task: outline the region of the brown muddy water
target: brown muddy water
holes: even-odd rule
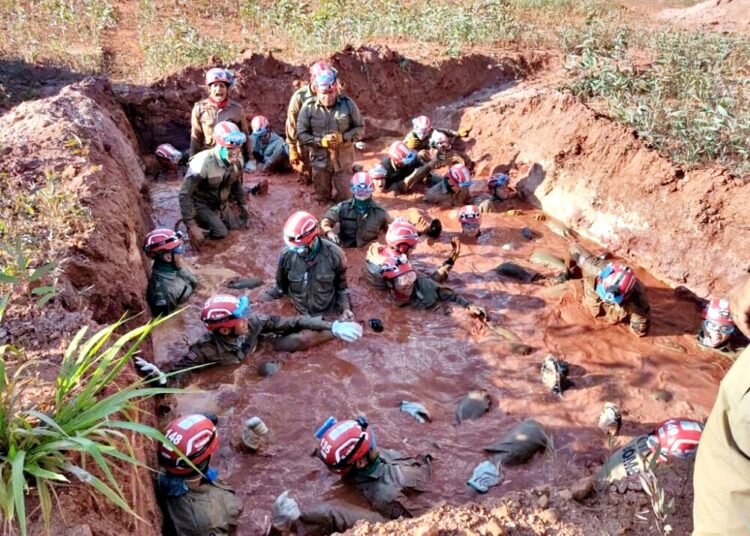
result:
[[[533,268],[527,257],[540,248],[563,256],[568,242],[533,217],[539,212],[523,204],[507,205],[522,209],[522,215],[492,214],[483,216],[482,234],[475,244],[465,244],[448,282],[455,290],[488,309],[493,321],[509,329],[537,350],[526,357],[509,353],[499,337],[458,308],[446,313],[401,309],[386,302],[385,292],[369,288],[362,277],[365,250],[347,250],[349,283],[355,315],[365,328],[365,337],[350,345],[337,340],[305,353],[277,354],[264,345],[242,365],[210,368],[192,375],[190,387],[196,391],[177,398],[167,419],[192,412],[209,411],[217,413],[222,444],[212,463],[245,501],[239,534],[260,534],[267,528],[273,498],[286,489],[304,506],[335,498],[359,502],[312,454],[316,444],[312,434],[331,414],[340,420],[365,414],[376,431],[378,445],[414,454],[428,452],[435,456],[432,490],[423,497],[428,504],[475,502],[483,498],[465,484],[474,466],[485,459],[482,447],[499,439],[516,423],[531,416],[544,424],[554,441],[556,456],[540,455],[524,466],[504,468],[505,483],[490,490],[488,497],[548,483],[561,484],[592,472],[606,457],[610,446],[595,424],[605,401],[617,402],[623,412],[623,442],[669,417],[707,418],[719,381],[730,362],[696,347],[693,334],[701,321],[697,308],[643,270],[636,270],[648,288],[654,321],[649,336],[639,340],[623,326],[611,326],[590,317],[580,305],[581,283],[522,284],[496,274],[492,268],[509,259]],[[294,315],[293,307],[285,300],[262,304],[256,299],[273,280],[277,259],[283,247],[282,226],[289,213],[306,209],[320,218],[328,208],[313,202],[310,187],[299,186],[294,175],[270,175],[270,195],[250,199],[253,221],[249,231],[235,231],[224,241],[210,243],[199,255],[189,252],[186,258],[202,283],[188,310],[158,330],[154,337],[157,364],[164,365],[178,358],[204,331],[198,315],[203,301],[234,277],[251,275],[264,278],[266,286],[248,292],[255,312]],[[460,231],[455,209],[429,209],[444,222],[444,234],[434,242],[421,241],[413,258],[421,264],[438,266],[448,255],[450,238]],[[573,386],[560,397],[549,394],[540,382],[540,363],[549,352],[571,363]],[[271,444],[262,455],[248,455],[237,449],[244,419],[259,415],[270,428]],[[152,185],[155,221],[171,227],[178,218],[177,178]],[[491,410],[480,419],[455,424],[454,410],[462,395],[474,388],[486,388],[494,398]],[[375,195],[395,217],[412,205],[421,206],[420,196]],[[401,400],[422,402],[432,414],[433,423],[420,424],[398,409]],[[285,364],[275,376],[259,378],[255,365],[270,359],[281,359]],[[382,318],[386,331],[375,334],[366,323],[369,318]],[[538,237],[527,242],[519,232],[528,225]],[[487,177],[477,177],[476,193],[484,193]],[[659,389],[672,394],[666,403],[653,397]],[[246,176],[247,185],[258,180],[259,174]],[[378,155],[365,153],[369,164]]]

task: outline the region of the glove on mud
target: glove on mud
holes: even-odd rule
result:
[[[472,131],[473,127],[467,127],[469,128],[464,128],[457,131],[458,136],[462,138],[467,138],[471,131]]]
[[[428,421],[431,421],[431,417],[427,409],[420,403],[404,401],[401,401],[400,406],[400,410],[407,413],[412,416],[421,424],[423,424]]]
[[[471,479],[467,481],[467,484],[479,493],[485,493],[492,487],[501,483],[502,477],[497,466],[489,461],[483,461],[474,470]]]
[[[281,531],[290,529],[292,524],[301,516],[301,512],[297,503],[293,498],[289,497],[289,491],[285,491],[277,497],[273,505],[271,523],[274,528]]]
[[[252,160],[247,161],[244,166],[244,171],[250,173],[255,171],[257,167],[256,161]]]
[[[362,327],[357,322],[334,321],[332,325],[331,330],[334,336],[346,342],[353,342],[359,339],[363,333]]]
[[[134,360],[136,366],[139,370],[147,379],[156,380],[159,385],[163,386],[167,384],[167,380],[166,376],[156,365],[145,360],[139,357],[135,357]]]
[[[366,145],[364,142],[358,141],[353,144],[355,149],[356,149],[360,151],[364,151],[366,147]]]
[[[486,309],[484,307],[471,304],[466,307],[467,312],[471,315],[479,318],[484,320],[488,318],[488,314]]]

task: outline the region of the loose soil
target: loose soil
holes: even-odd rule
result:
[[[657,14],[659,19],[678,25],[706,31],[724,31],[742,33],[750,35],[750,0],[708,0],[690,7],[665,9]]]

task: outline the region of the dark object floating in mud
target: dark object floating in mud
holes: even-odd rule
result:
[[[217,415],[213,413],[209,412],[201,412],[201,414],[207,418],[215,425],[219,424],[219,419]]]
[[[521,230],[521,234],[523,238],[530,241],[534,239],[535,238],[535,234],[529,227],[525,227]]]
[[[456,418],[459,423],[465,420],[478,418],[485,414],[490,409],[492,402],[490,395],[486,390],[482,389],[473,390],[466,394],[460,401],[455,413]]]
[[[373,331],[380,333],[384,330],[384,326],[382,321],[377,318],[373,318],[369,320],[369,324]]]
[[[273,375],[281,369],[282,365],[282,361],[267,361],[262,363],[258,367],[258,374],[262,377],[268,377]]]
[[[569,371],[569,366],[566,362],[557,359],[552,355],[548,355],[543,362],[541,368],[541,375],[542,383],[550,390],[552,394],[557,394],[561,395],[566,388],[571,385],[567,378]]]
[[[608,434],[609,437],[614,437],[618,435],[622,424],[621,414],[619,409],[613,402],[606,402],[599,418],[598,425],[599,429]]]
[[[251,289],[256,288],[262,286],[263,282],[260,278],[252,277],[234,280],[227,283],[227,287],[231,289]]]
[[[662,402],[669,402],[672,400],[673,396],[671,393],[663,389],[659,389],[652,392],[651,395],[652,399]]]
[[[527,419],[517,425],[499,441],[482,449],[492,454],[492,461],[504,465],[518,465],[527,462],[537,452],[546,449],[548,441],[548,437],[540,423],[532,419]]]
[[[529,355],[535,351],[534,347],[521,343],[513,342],[509,342],[508,347],[511,352],[515,354],[524,356]]]
[[[534,270],[526,269],[515,263],[508,261],[499,265],[495,269],[499,274],[508,277],[527,283],[532,282],[538,278],[539,278],[540,274]]]
[[[417,402],[401,401],[400,406],[400,411],[407,413],[415,418],[420,424],[424,424],[426,422],[431,422],[431,417],[429,412],[423,404]]]

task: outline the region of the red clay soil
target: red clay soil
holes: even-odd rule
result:
[[[666,9],[657,14],[658,18],[675,24],[701,29],[705,31],[726,31],[744,33],[750,35],[750,0],[708,0],[690,7]]]

